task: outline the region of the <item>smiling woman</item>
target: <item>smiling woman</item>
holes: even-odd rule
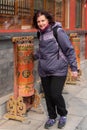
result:
[[[39,36],[39,47],[35,54],[34,55],[34,59],[37,60],[38,60],[38,72],[41,79],[41,81],[43,88],[45,96],[48,114],[48,119],[44,126],[45,128],[46,129],[47,129],[55,124],[57,116],[60,115],[60,118],[58,124],[58,128],[60,128],[60,129],[65,126],[66,122],[67,111],[64,99],[62,95],[62,91],[65,83],[68,70],[68,64],[70,65],[72,72],[73,77],[77,78],[77,67],[76,58],[75,54],[74,49],[68,37],[64,31],[62,27],[60,22],[55,22],[51,14],[46,11],[45,11],[40,10],[36,12],[33,18],[33,25],[38,31],[40,35]],[[54,28],[57,28],[56,34],[57,36],[56,40],[53,33]]]

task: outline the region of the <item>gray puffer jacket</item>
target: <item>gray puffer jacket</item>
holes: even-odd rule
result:
[[[57,37],[60,44],[60,46],[58,44],[55,37],[54,37],[52,28],[54,28],[54,27],[59,25],[60,27],[60,23],[57,23],[57,21],[53,27],[49,26],[45,31],[41,32],[40,31],[39,45],[39,49],[35,55],[35,59],[39,59],[38,68],[40,77],[41,75],[41,77],[52,76],[50,75],[57,76],[66,76],[67,74],[68,68],[68,64],[69,64],[72,71],[77,71],[77,66],[75,52],[73,47],[67,35],[62,28],[58,28],[57,31]],[[59,47],[61,46],[61,48]]]

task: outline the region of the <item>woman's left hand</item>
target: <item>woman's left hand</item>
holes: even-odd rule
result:
[[[76,71],[72,71],[72,75],[73,79],[77,79],[78,75],[78,72]]]

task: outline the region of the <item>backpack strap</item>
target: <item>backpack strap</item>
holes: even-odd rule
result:
[[[61,45],[58,40],[58,36],[56,35],[58,35],[57,30],[59,28],[63,28],[61,26],[57,26],[53,28],[53,34],[56,39],[57,42],[63,53],[63,51],[61,47]]]
[[[38,40],[40,37],[40,33],[41,32],[37,31],[37,36]]]

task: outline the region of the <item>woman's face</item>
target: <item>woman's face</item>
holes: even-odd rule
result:
[[[46,15],[40,15],[37,19],[37,24],[39,28],[39,29],[43,30],[49,25],[49,21],[48,20],[45,16]]]

